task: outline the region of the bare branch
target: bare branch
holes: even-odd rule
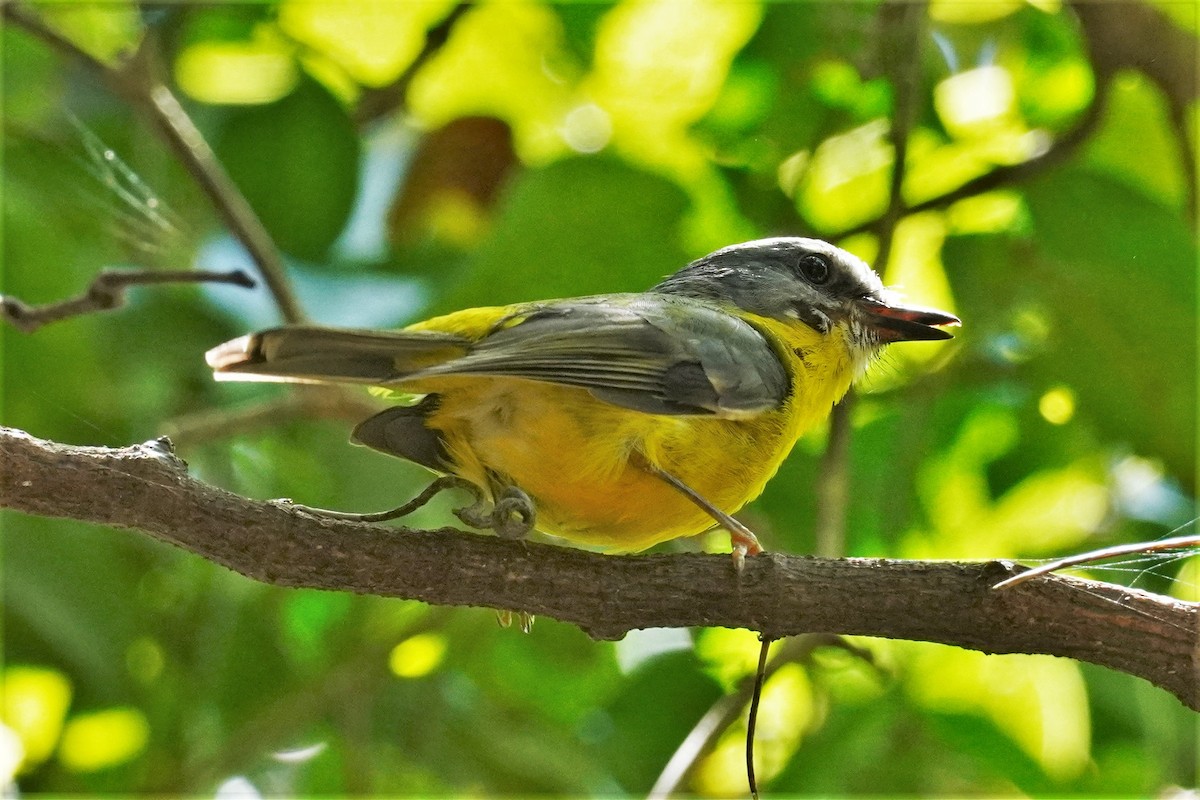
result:
[[[111,310],[123,304],[126,289],[135,285],[174,283],[226,283],[249,288],[256,286],[253,279],[240,269],[226,272],[195,270],[170,271],[134,269],[105,269],[98,274],[86,292],[78,297],[39,306],[31,306],[15,297],[0,295],[0,320],[6,321],[26,333],[30,333],[47,324],[98,311]]]
[[[1200,535],[1182,535],[1154,541],[1109,546],[1069,556],[1045,563],[997,583],[994,589],[1004,589],[1019,585],[1042,575],[1073,567],[1127,555],[1167,551],[1190,551],[1200,546]]]
[[[0,3],[5,18],[40,39],[53,49],[74,59],[98,75],[111,89],[148,118],[178,159],[205,193],[231,233],[244,245],[258,268],[285,321],[302,323],[305,317],[288,281],[281,256],[271,237],[243,195],[225,171],[200,131],[169,88],[150,74],[145,51],[120,66],[110,65],[87,52],[72,41],[44,23],[38,16],[15,2]]]
[[[183,464],[158,442],[120,449],[69,446],[39,440],[20,431],[0,427],[0,506],[19,511],[139,529],[259,581],[285,586],[318,588],[421,600],[427,603],[517,609],[577,624],[595,638],[615,639],[636,628],[698,626],[743,627],[777,637],[820,632],[941,642],[991,653],[1046,653],[1092,662],[1143,678],[1171,692],[1189,707],[1200,710],[1200,606],[1132,589],[1059,576],[1048,576],[1004,592],[990,588],[1017,569],[1010,563],[923,562],[882,559],[826,559],[767,553],[749,558],[739,576],[727,556],[702,554],[617,556],[441,529],[434,531],[395,529],[315,517],[281,503],[252,501],[190,479]]]

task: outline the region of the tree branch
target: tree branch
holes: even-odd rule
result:
[[[88,289],[81,296],[39,306],[32,306],[13,296],[0,295],[0,321],[8,322],[25,333],[31,333],[44,325],[97,311],[114,309],[124,303],[125,292],[130,286],[139,285],[173,283],[225,283],[253,289],[255,282],[242,270],[223,271],[184,270],[174,271],[131,269],[106,269],[97,274]]]
[[[258,268],[285,322],[303,322],[305,316],[286,276],[282,258],[271,237],[245,198],[224,169],[198,128],[170,89],[151,75],[146,63],[148,57],[143,42],[143,52],[120,65],[111,65],[95,57],[43,22],[38,16],[15,2],[0,3],[5,19],[17,25],[44,42],[51,48],[79,62],[96,74],[116,93],[149,120],[175,155],[208,197],[231,234],[241,242]]]
[[[1167,690],[1191,708],[1200,710],[1200,606],[1127,588],[1059,576],[1047,576],[1005,592],[990,587],[1015,571],[1012,564],[813,558],[770,553],[748,558],[743,573],[735,574],[728,556],[704,554],[613,556],[542,544],[509,541],[450,529],[423,531],[387,528],[314,517],[282,503],[252,501],[191,479],[164,440],[120,449],[70,446],[40,440],[20,431],[0,427],[0,506],[28,513],[138,529],[262,582],[415,599],[434,604],[478,606],[520,610],[576,624],[595,638],[615,640],[634,628],[700,626],[743,627],[776,636],[823,632],[939,642],[992,653],[1046,653],[1088,661],[1141,677]]]

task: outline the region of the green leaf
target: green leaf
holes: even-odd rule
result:
[[[1196,247],[1186,222],[1175,212],[1113,178],[1077,169],[1031,184],[1027,197],[1041,255],[1014,278],[1034,282],[1052,313],[1052,329],[1045,356],[1030,363],[1045,384],[1063,383],[1076,390],[1080,412],[1091,416],[1112,440],[1130,442],[1140,454],[1162,458],[1185,486],[1194,485],[1197,398]]]
[[[437,305],[445,310],[530,300],[645,289],[690,260],[679,246],[679,226],[687,204],[683,193],[675,184],[608,157],[568,159],[524,174],[511,189],[492,233],[475,254],[469,274]]]
[[[283,251],[302,259],[321,261],[347,222],[357,190],[360,144],[356,131],[344,108],[322,85],[311,79],[303,79],[294,91],[279,101],[264,105],[231,110],[213,144],[224,165]]]
[[[137,577],[135,552],[144,546],[139,542],[115,543],[116,533],[80,523],[65,523],[10,514],[4,514],[4,593],[6,624],[5,637],[9,652],[53,654],[56,664],[64,665],[81,695],[110,701],[124,696],[129,681],[124,669],[126,647],[141,629],[139,605],[135,602]]]
[[[606,710],[612,733],[597,744],[610,768],[626,789],[636,794],[645,794],[677,746],[722,693],[714,680],[707,676],[693,652],[674,652],[648,662],[632,674],[623,687],[622,694]]]

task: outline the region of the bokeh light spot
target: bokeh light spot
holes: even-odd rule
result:
[[[423,677],[436,669],[443,659],[446,649],[446,642],[443,636],[431,633],[414,635],[396,645],[389,654],[388,665],[391,672],[397,677],[410,679]]]
[[[72,694],[70,682],[63,674],[55,670],[35,667],[15,666],[5,670],[0,686],[2,697],[0,716],[4,724],[16,734],[24,754],[23,762],[17,769],[21,771],[44,761],[52,752],[59,737]]]
[[[74,772],[93,772],[124,763],[134,758],[144,749],[149,737],[149,726],[144,716],[139,710],[131,708],[114,708],[79,715],[69,720],[64,730],[59,749],[59,759],[65,768]]]
[[[1040,415],[1053,425],[1063,425],[1067,423],[1073,418],[1076,408],[1076,394],[1067,386],[1057,386],[1044,393],[1039,400],[1038,407]]]

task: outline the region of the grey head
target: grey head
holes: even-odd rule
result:
[[[950,339],[952,335],[937,326],[959,324],[958,318],[945,312],[901,304],[866,263],[850,253],[824,241],[797,237],[776,237],[727,246],[693,262],[651,289],[655,292],[690,297],[735,307],[760,316],[792,323],[800,322],[820,333],[829,334],[841,322],[854,343],[865,349],[900,340]]]

